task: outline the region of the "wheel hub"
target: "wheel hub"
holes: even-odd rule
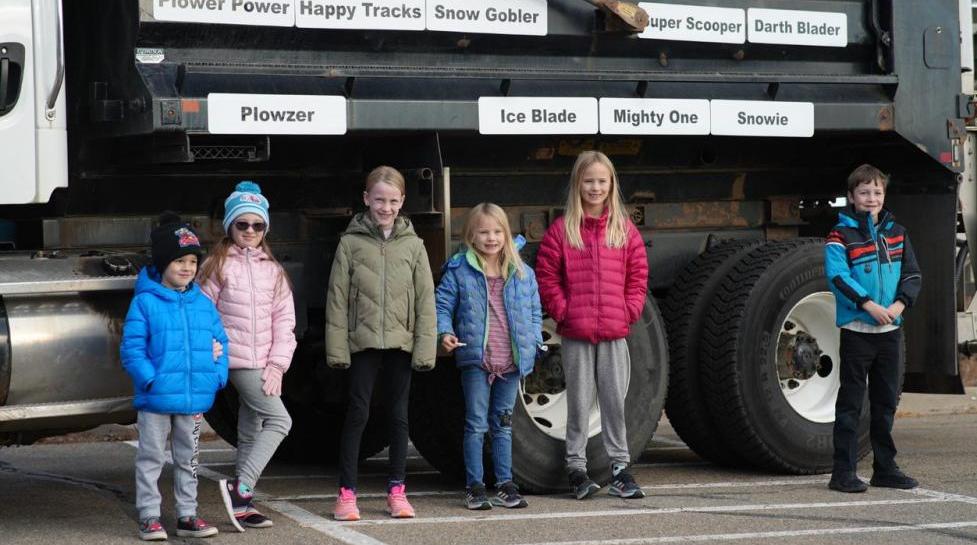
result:
[[[781,326],[776,343],[776,368],[782,393],[789,404],[799,415],[813,422],[826,423],[834,421],[834,406],[839,386],[839,372],[836,364],[839,360],[839,334],[834,322],[835,304],[833,295],[829,292],[817,292],[804,297],[793,306]]]
[[[779,351],[779,361],[783,363],[784,369],[782,369],[780,375],[802,380],[808,380],[818,373],[820,360],[822,353],[815,338],[803,331],[799,331],[795,334],[786,333],[781,336]]]

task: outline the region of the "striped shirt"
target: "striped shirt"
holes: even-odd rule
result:
[[[498,377],[516,370],[513,359],[512,347],[503,296],[505,279],[501,277],[486,277],[488,285],[488,325],[487,341],[484,353],[483,369],[489,373],[488,380],[490,384]]]

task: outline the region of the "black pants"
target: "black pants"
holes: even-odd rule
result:
[[[348,406],[341,437],[340,452],[340,487],[355,489],[357,485],[357,471],[361,438],[369,418],[371,397],[379,376],[383,405],[387,411],[389,430],[389,481],[404,481],[406,472],[406,457],[408,438],[408,405],[411,376],[411,354],[396,349],[380,350],[370,349],[351,354],[351,364],[348,374]]]
[[[900,378],[903,367],[901,347],[902,343],[902,329],[877,334],[863,333],[842,329],[840,349],[841,364],[840,373],[840,389],[837,397],[833,435],[834,443],[834,473],[856,472],[858,452],[858,428],[867,386],[870,405],[870,436],[874,455],[873,470],[882,474],[897,467],[894,460],[897,451],[891,435],[895,411],[898,403]]]

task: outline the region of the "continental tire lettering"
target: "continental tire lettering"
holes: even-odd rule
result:
[[[788,285],[781,289],[778,295],[781,301],[785,300],[803,284],[813,279],[824,276],[824,269],[823,265],[806,271],[792,278]]]

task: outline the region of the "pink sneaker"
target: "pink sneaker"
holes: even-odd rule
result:
[[[334,519],[340,521],[356,521],[360,520],[360,514],[356,502],[356,496],[354,491],[345,487],[341,487],[336,502],[334,513]]]
[[[415,511],[407,499],[404,484],[400,484],[391,488],[387,497],[387,501],[388,511],[393,518],[415,518]]]

